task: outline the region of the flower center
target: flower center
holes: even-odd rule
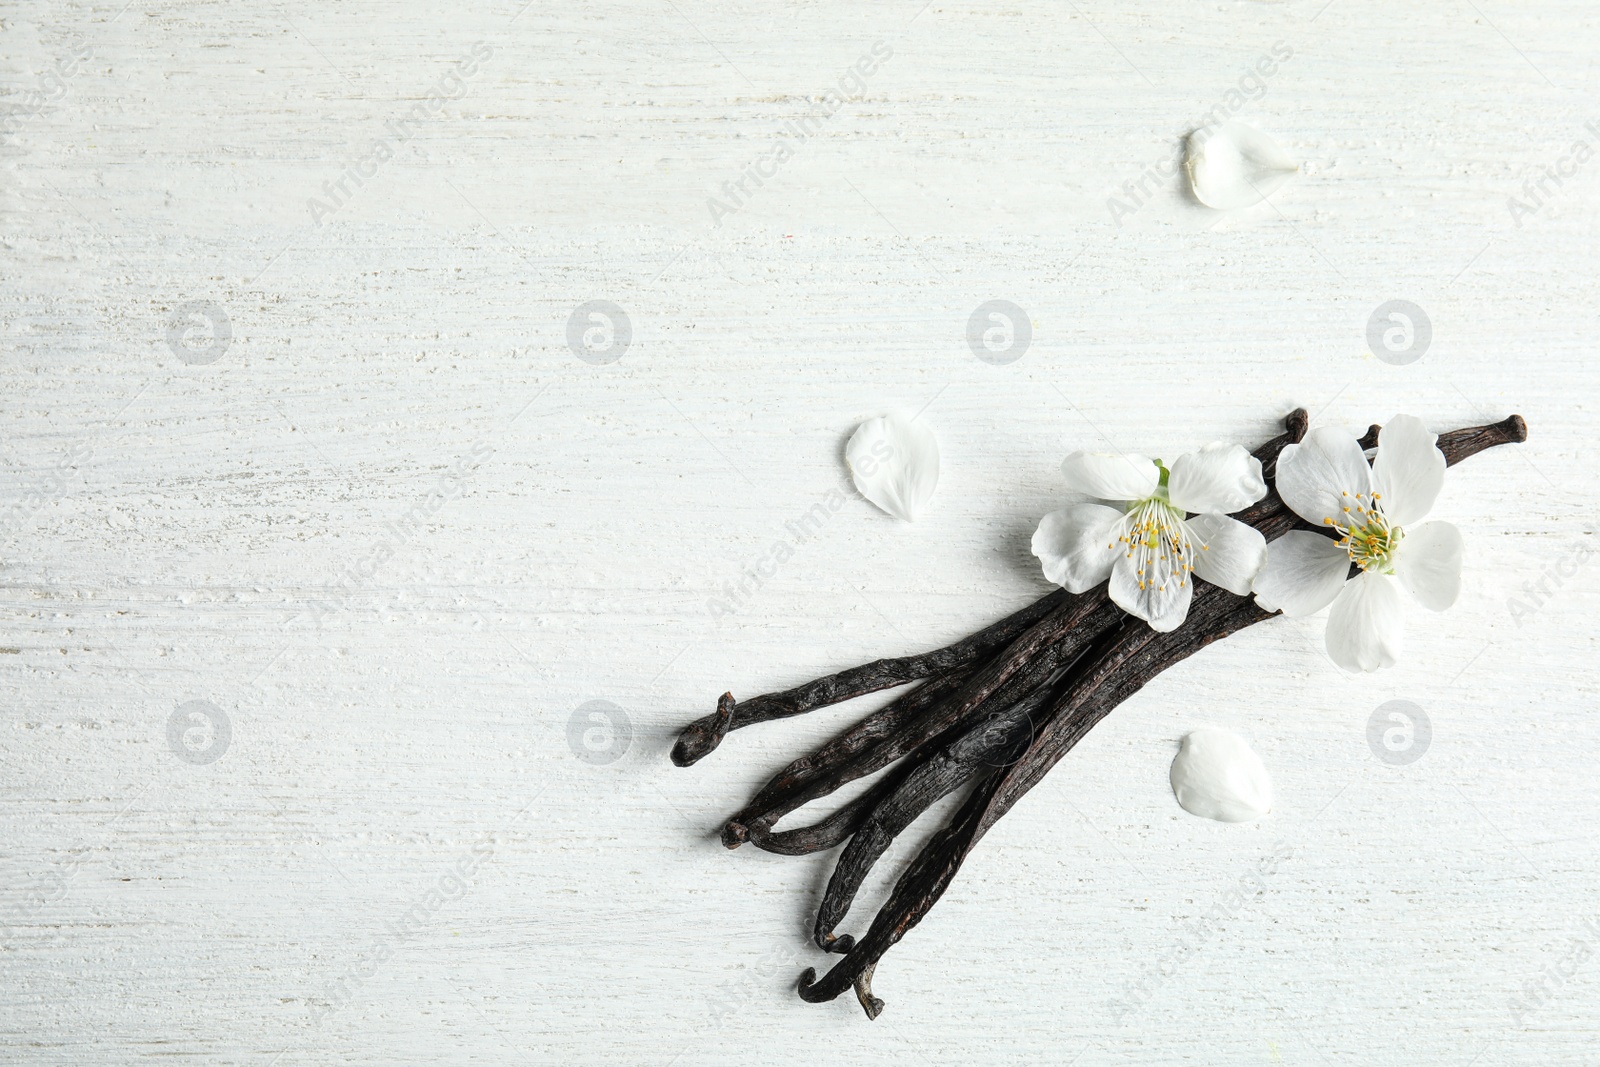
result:
[[[1153,589],[1164,593],[1169,583],[1175,582],[1177,588],[1183,588],[1193,567],[1196,546],[1183,521],[1185,514],[1169,503],[1163,490],[1158,490],[1158,495],[1131,503],[1119,527],[1118,541],[1135,569],[1135,577],[1141,590]]]
[[[1341,518],[1325,517],[1324,523],[1340,533],[1339,546],[1346,549],[1352,561],[1365,571],[1393,572],[1393,553],[1404,536],[1402,527],[1392,525],[1382,510],[1379,493],[1352,495],[1345,491]]]

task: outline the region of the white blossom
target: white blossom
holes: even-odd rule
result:
[[[1062,469],[1072,489],[1115,505],[1081,503],[1045,515],[1032,538],[1032,548],[1049,580],[1079,594],[1109,579],[1109,596],[1121,607],[1163,633],[1174,629],[1186,619],[1196,576],[1239,595],[1250,593],[1252,579],[1265,558],[1266,544],[1261,532],[1226,516],[1260,500],[1267,493],[1259,461],[1241,446],[1215,443],[1166,465],[1142,455],[1074,452],[1065,459]]]
[[[1292,616],[1308,615],[1332,604],[1325,637],[1327,651],[1336,664],[1350,671],[1370,671],[1395,664],[1403,648],[1404,589],[1426,609],[1438,611],[1449,607],[1459,596],[1463,545],[1460,531],[1449,522],[1420,522],[1432,508],[1443,484],[1446,460],[1420,419],[1402,414],[1381,428],[1376,454],[1370,466],[1356,437],[1327,426],[1311,431],[1302,443],[1285,446],[1277,462],[1276,489],[1286,504],[1304,520],[1329,530],[1334,538],[1304,530],[1291,532],[1268,546],[1266,563],[1253,582],[1257,605]],[[1348,576],[1353,563],[1359,573]]]

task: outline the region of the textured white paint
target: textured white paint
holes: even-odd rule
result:
[[[31,1064],[607,1063],[1593,1064],[1600,979],[1598,927],[1594,558],[1599,160],[1576,164],[1571,147],[1600,116],[1593,3],[1160,3],[708,4],[695,0],[477,6],[22,2],[0,14],[0,85],[23,108],[0,145],[0,560],[4,741],[0,748],[0,1059]],[[743,696],[960,636],[1047,591],[1027,547],[1038,517],[1061,501],[1060,460],[1073,447],[1175,454],[1217,438],[1255,443],[1297,403],[1353,428],[1407,410],[1439,429],[1522,411],[1534,438],[1454,472],[1436,514],[1467,530],[1468,570],[1460,604],[1412,629],[1408,660],[1376,677],[1342,676],[1321,654],[1321,619],[1274,621],[1213,646],[1125,703],[986,839],[945,899],[877,970],[886,1013],[870,1025],[850,999],[806,1006],[792,992],[829,861],[723,851],[713,832],[769,773],[861,712],[852,707],[740,733],[691,771],[665,760],[674,731],[728,688]],[[1173,163],[1194,117],[1218,106],[1279,40],[1294,51],[1236,116],[1269,130],[1305,168],[1267,203],[1224,217],[1193,204]],[[883,411],[926,406],[945,459],[937,506],[908,526],[854,497],[841,455],[851,427]],[[1178,811],[1165,776],[1178,737],[1202,720],[1254,737],[1278,787],[1275,814],[1252,826],[1213,825]],[[1391,298],[1421,304],[1433,325],[1425,358],[1397,367],[1367,353],[1367,317]],[[1411,700],[1431,718],[1429,751],[1401,766],[1368,749],[1367,718],[1389,699]],[[632,336],[619,361],[584,363],[567,349],[568,316],[593,299],[624,307]],[[1014,363],[974,359],[967,318],[991,299],[1026,309],[1032,343]],[[223,308],[233,340],[213,363],[184,362],[165,341],[169,318],[191,300]],[[880,41],[863,97],[822,118],[817,99]],[[179,760],[167,732],[203,750],[214,736],[193,700],[226,714],[232,738],[212,763]],[[714,226],[707,201],[753,165],[775,173]],[[316,223],[306,202],[350,164],[371,176]],[[1569,172],[1525,218],[1507,206],[1547,166]],[[813,134],[776,164],[777,131],[810,113]],[[1138,207],[1115,220],[1107,200],[1148,173]]]

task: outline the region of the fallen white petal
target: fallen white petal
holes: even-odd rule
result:
[[[1180,749],[1171,766],[1170,779],[1174,795],[1183,809],[1197,816],[1227,822],[1245,822],[1259,819],[1271,810],[1273,799],[1271,782],[1263,763],[1244,739],[1227,730],[1210,726],[1197,729],[1183,738]]]
[[[932,496],[939,478],[939,453],[936,439],[927,425],[893,414],[866,421],[859,426],[847,444],[846,457],[857,490],[868,500],[892,516],[911,521]]]
[[[1185,165],[1196,199],[1209,207],[1225,210],[1247,207],[1258,203],[1282,185],[1299,167],[1272,138],[1245,124],[1229,121],[1211,129],[1199,129],[1189,136]]]

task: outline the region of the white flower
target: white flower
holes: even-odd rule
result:
[[[1169,468],[1145,456],[1075,452],[1067,457],[1062,468],[1072,489],[1100,499],[1119,502],[1120,508],[1085,502],[1045,515],[1032,539],[1032,552],[1041,560],[1046,578],[1078,594],[1109,578],[1109,596],[1121,607],[1163,633],[1177,628],[1185,619],[1193,593],[1191,574],[1242,596],[1250,592],[1251,580],[1266,558],[1262,533],[1225,515],[1259,501],[1267,492],[1259,461],[1240,446],[1216,443],[1178,458]]]
[[[1439,612],[1453,604],[1459,594],[1463,543],[1459,529],[1447,522],[1416,523],[1430,511],[1442,486],[1446,459],[1419,419],[1402,414],[1381,428],[1377,451],[1370,467],[1356,437],[1327,426],[1311,431],[1302,443],[1285,446],[1277,462],[1276,489],[1286,504],[1303,519],[1338,533],[1338,540],[1307,531],[1293,531],[1269,545],[1267,563],[1253,582],[1258,606],[1290,616],[1308,615],[1332,603],[1325,639],[1328,653],[1339,666],[1352,671],[1370,671],[1395,664],[1403,643],[1401,586],[1426,608]],[[1361,573],[1346,580],[1352,563]]]

